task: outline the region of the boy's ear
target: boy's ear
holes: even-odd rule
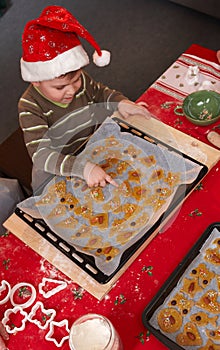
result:
[[[39,87],[40,83],[41,82],[32,82],[32,85],[36,87]]]

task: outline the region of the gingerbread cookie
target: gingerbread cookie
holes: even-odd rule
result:
[[[121,152],[119,150],[109,149],[107,152],[106,156],[111,159],[112,158],[116,159],[118,160],[122,158],[121,156]]]
[[[140,209],[141,208],[138,208],[137,204],[133,203],[126,203],[122,205],[121,205],[116,209],[113,211],[117,214],[123,213],[123,218],[126,220],[131,217],[131,216],[135,214],[136,216]]]
[[[206,250],[206,255],[205,253],[204,259],[210,263],[217,266],[220,266],[220,250],[218,246],[216,249],[212,249],[210,248]]]
[[[102,237],[97,235],[91,235],[86,245],[86,246],[83,247],[83,250],[87,251],[90,250],[95,250],[99,248],[99,247],[103,245]]]
[[[53,193],[58,197],[62,198],[66,193],[66,181],[64,180],[62,180],[58,182],[51,185],[48,189],[48,193]]]
[[[104,255],[105,257],[106,262],[107,262],[111,261],[114,257],[118,255],[120,251],[119,249],[110,245],[108,246],[107,247],[105,243],[105,246],[101,248],[98,248],[96,251],[96,255]]]
[[[58,217],[61,216],[65,215],[67,211],[66,207],[60,204],[58,204],[55,208],[54,207],[48,215],[47,214],[47,219],[53,219]]]
[[[126,232],[122,232],[118,234],[117,235],[116,239],[117,243],[121,244],[122,245],[126,244],[134,235],[135,237],[136,232],[134,231],[124,231]]]
[[[207,334],[210,339],[211,337],[211,340],[218,342],[220,341],[220,327],[216,328],[218,329],[210,330],[206,330],[206,334]]]
[[[184,329],[182,333],[178,334],[176,338],[176,342],[181,346],[197,346],[202,345],[202,339],[195,324],[190,322],[189,322],[184,325]]]
[[[199,326],[207,326],[205,325],[210,324],[216,327],[216,323],[218,318],[218,316],[210,317],[206,313],[201,311],[191,315],[190,317],[191,321],[198,325]]]
[[[75,228],[78,223],[78,220],[73,216],[69,216],[69,217],[55,224],[55,227],[57,227],[65,229],[71,229]]]
[[[156,164],[156,160],[154,155],[150,155],[145,157],[139,159],[139,160],[142,164],[148,166],[146,167],[150,167]]]
[[[141,178],[141,174],[140,171],[132,170],[128,172],[128,180],[131,181],[138,183],[140,183]]]
[[[169,184],[169,186],[173,187],[179,184],[180,182],[181,177],[179,172],[171,172],[169,171],[167,175],[163,180],[168,184]]]
[[[197,277],[196,279],[192,279],[184,278],[183,281],[183,286],[181,290],[180,291],[185,293],[193,297],[194,297],[194,295],[202,290],[202,289],[199,284]]]
[[[215,314],[219,314],[220,312],[220,303],[217,301],[218,297],[218,293],[214,290],[208,290],[199,300],[196,304],[198,306],[210,312]]]
[[[183,315],[187,315],[191,309],[194,304],[195,303],[191,300],[186,299],[182,293],[178,293],[169,301],[168,305],[172,307],[174,307],[174,306],[180,310]]]
[[[108,159],[104,159],[106,160],[98,165],[104,170],[105,172],[106,170],[111,168],[117,164],[118,164],[119,160],[115,158],[106,158]]]
[[[77,232],[72,235],[71,238],[71,239],[75,240],[85,238],[89,238],[89,239],[91,238],[92,228],[90,226],[82,225]]]
[[[154,170],[151,175],[148,181],[149,185],[150,184],[152,183],[160,180],[163,179],[164,175],[164,170],[160,168],[161,169]]]
[[[119,175],[122,175],[125,171],[126,173],[128,166],[129,168],[129,163],[125,161],[119,161],[118,166],[117,164],[116,170]]]
[[[74,212],[76,216],[80,215],[81,216],[88,219],[92,214],[92,207],[91,203],[88,202],[88,203],[83,204],[78,206],[74,208]]]
[[[126,180],[122,182],[118,187],[114,189],[115,193],[116,193],[125,197],[133,196],[132,195],[132,189],[130,184],[128,180]]]
[[[138,201],[142,200],[145,196],[146,198],[149,193],[150,193],[150,189],[148,188],[146,188],[147,187],[142,185],[138,186],[135,186],[133,189],[133,197]]]
[[[138,150],[137,147],[136,147],[131,144],[123,150],[123,154],[128,155],[132,158],[135,159],[137,159],[138,156],[141,152],[141,150]]]
[[[100,229],[107,229],[108,227],[108,214],[106,213],[98,213],[100,214],[92,215],[90,216],[89,219],[91,226],[96,226]]]
[[[173,333],[177,331],[181,328],[182,322],[182,317],[180,313],[176,309],[172,308],[167,308],[159,311],[157,318],[158,324],[161,330],[168,333]]]
[[[36,201],[35,204],[37,206],[49,205],[55,203],[56,199],[56,195],[53,193],[47,193],[47,194],[43,196],[40,200]]]
[[[160,198],[160,196],[156,195],[152,195],[148,197],[144,200],[144,204],[148,205],[146,206],[151,206],[155,212],[161,208],[166,202],[165,199]]]
[[[218,290],[220,293],[220,275],[217,275],[216,277]]]
[[[165,187],[156,187],[155,190],[155,194],[159,196],[159,197],[164,199],[169,197],[169,195],[170,197],[173,191],[171,188]]]
[[[119,147],[123,147],[123,146],[120,142],[120,141],[116,139],[114,135],[112,135],[110,136],[105,139],[105,143],[106,147],[115,147],[115,146]]]
[[[214,343],[209,339],[204,347],[199,348],[198,350],[220,350],[220,345],[218,345]]]
[[[214,272],[210,271],[204,263],[202,263],[197,266],[198,267],[193,268],[190,274],[191,276],[195,278],[197,277],[199,281],[200,286],[204,288],[208,286],[214,277],[215,276]]]
[[[79,202],[77,198],[71,193],[66,193],[65,195],[60,198],[60,203],[64,204],[68,206],[68,209],[72,209],[77,205],[78,205]]]
[[[113,198],[106,203],[103,204],[103,210],[106,212],[113,211],[114,213],[115,209],[117,211],[120,206],[121,202],[121,201],[119,196],[114,196]]]
[[[105,197],[104,198],[103,190],[102,188],[98,186],[99,187],[95,187],[90,190],[90,195],[91,193],[92,199],[93,199],[98,202],[100,202],[104,201]]]
[[[112,233],[110,232],[109,236],[110,234],[110,236],[115,233],[115,229],[117,231],[119,228],[120,230],[124,229],[124,224],[126,223],[126,219],[124,218],[119,219],[117,218],[113,220],[112,225]]]
[[[105,147],[103,146],[98,146],[96,147],[95,147],[91,153],[91,157],[94,158],[101,154],[105,151]]]

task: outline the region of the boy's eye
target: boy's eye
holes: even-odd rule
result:
[[[58,90],[61,90],[65,87],[63,86],[59,86],[55,88]]]

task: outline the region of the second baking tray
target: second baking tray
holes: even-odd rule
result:
[[[167,297],[169,299],[170,294],[174,291],[176,293],[177,286],[179,282],[184,276],[184,274],[188,267],[191,268],[190,264],[194,262],[201,254],[200,250],[213,232],[216,228],[219,232],[218,236],[220,237],[220,222],[215,222],[210,225],[201,236],[185,257],[166,281],[162,287],[156,295],[152,300],[146,307],[143,312],[142,316],[142,320],[145,327],[157,338],[166,346],[170,349],[175,350],[195,349],[195,350],[203,348],[204,344],[200,346],[186,346],[184,347],[179,345],[170,337],[168,332],[163,333],[160,329],[159,325],[155,325],[154,315],[162,308],[167,308],[165,301]],[[218,270],[220,265],[219,265],[214,268]],[[201,309],[201,313],[205,310]],[[212,314],[212,317],[216,315]],[[210,349],[216,349],[211,347]]]

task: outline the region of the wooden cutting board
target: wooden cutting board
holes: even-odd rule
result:
[[[157,234],[168,222],[175,212],[173,211],[153,233],[121,268],[107,284],[100,284],[51,244],[36,232],[32,227],[27,224],[15,214],[13,214],[5,221],[4,226],[5,228],[16,236],[41,256],[47,260],[71,279],[82,287],[96,298],[100,300],[108,293],[118,279]],[[220,160],[220,152],[212,147],[165,124],[154,118],[147,120],[143,117],[139,116],[134,116],[129,118],[129,124],[153,137],[193,158],[207,166],[209,171]],[[185,197],[174,210],[176,211],[181,206],[186,197]]]

